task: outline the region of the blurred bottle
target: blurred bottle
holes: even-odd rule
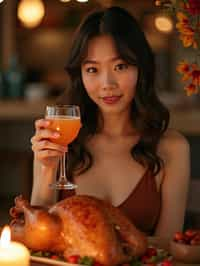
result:
[[[0,98],[3,98],[4,96],[4,87],[3,74],[2,70],[0,68]]]
[[[16,56],[12,56],[14,57],[11,57],[8,68],[5,72],[4,74],[5,84],[5,96],[9,98],[19,98],[23,97],[24,85],[25,77],[25,73],[19,64],[18,60]]]
[[[49,89],[47,84],[40,82],[31,82],[33,83],[28,83],[26,86],[24,94],[25,99],[32,101],[37,101],[42,100],[48,97],[48,93]]]

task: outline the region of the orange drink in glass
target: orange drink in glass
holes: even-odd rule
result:
[[[56,139],[51,138],[49,139],[53,142],[61,145],[66,146],[74,140],[78,135],[79,131],[81,127],[80,114],[80,110],[78,106],[74,105],[51,105],[53,106],[48,106],[46,107],[46,111],[45,118],[49,120],[50,124],[47,128],[60,133],[60,137]],[[58,180],[56,183],[50,184],[50,187],[54,189],[75,189],[77,186],[73,183],[67,180],[66,174],[65,163],[65,153],[64,151],[63,155],[60,160],[60,175]]]
[[[81,127],[80,117],[66,116],[54,116],[56,117],[50,116],[52,117],[46,117],[49,121],[50,119],[50,124],[48,127],[48,128],[59,132],[60,133],[60,137],[56,139],[54,138],[51,139],[53,142],[61,145],[67,145],[73,141],[77,136]]]

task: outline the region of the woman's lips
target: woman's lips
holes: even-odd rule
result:
[[[114,104],[118,102],[120,100],[121,96],[110,96],[106,97],[102,97],[103,102],[107,104]]]

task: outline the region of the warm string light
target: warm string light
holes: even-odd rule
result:
[[[33,28],[39,25],[41,22],[44,16],[45,12],[45,10],[43,2],[40,0],[21,0],[18,6],[18,9],[17,14],[19,19],[25,27],[29,28]]]
[[[4,2],[4,0],[0,0],[0,4]]]
[[[173,24],[171,19],[165,16],[160,16],[162,15],[158,16],[155,19],[155,25],[158,30],[164,33],[168,33],[172,31],[173,29]]]

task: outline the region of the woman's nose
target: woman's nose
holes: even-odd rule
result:
[[[115,76],[113,75],[114,74],[108,71],[105,71],[107,72],[103,73],[102,82],[102,88],[105,90],[109,90],[113,89],[117,87],[117,82]]]

